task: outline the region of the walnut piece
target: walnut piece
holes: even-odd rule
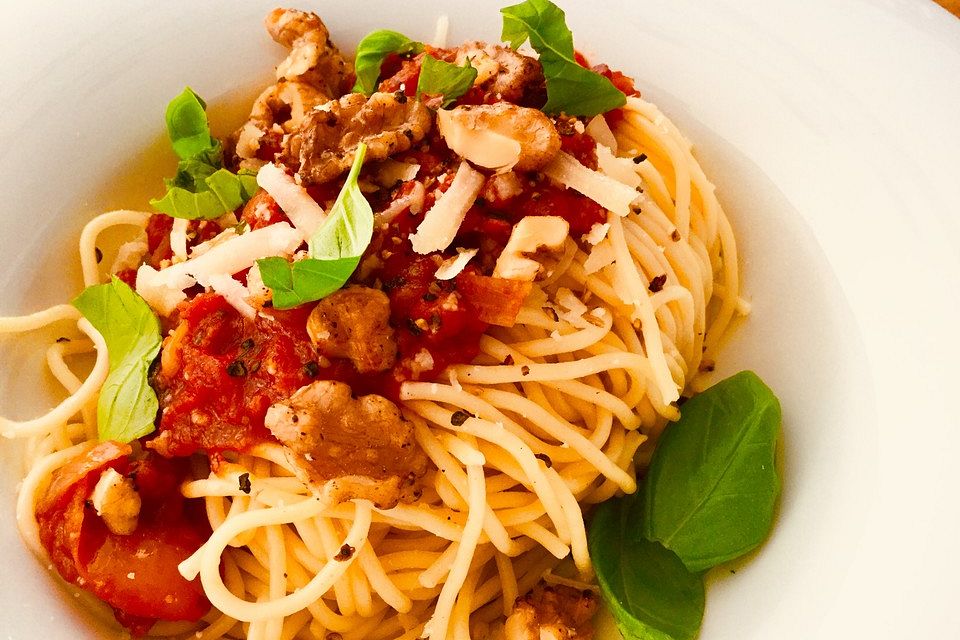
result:
[[[297,131],[287,139],[282,157],[283,161],[298,172],[304,184],[322,184],[347,171],[352,165],[357,147],[361,142],[367,144],[366,162],[380,160],[409,149],[424,138],[431,128],[432,118],[429,109],[420,102],[392,93],[379,92],[367,97],[356,92],[317,107],[308,114]]]
[[[348,385],[334,381],[317,381],[300,389],[284,402],[274,404],[267,411],[265,425],[286,448],[288,457],[298,471],[298,476],[320,494],[334,503],[357,498],[370,500],[378,508],[389,509],[401,501],[410,502],[419,497],[418,480],[426,472],[426,457],[415,442],[412,425],[402,417],[398,407],[386,398],[373,394],[354,398]]]
[[[506,620],[504,628],[505,640],[593,640],[593,631],[591,620],[598,606],[598,597],[593,591],[576,589],[565,585],[548,585],[542,581],[534,589],[516,600],[513,612]]]
[[[348,358],[360,373],[380,372],[391,368],[396,361],[397,349],[393,328],[389,325],[390,313],[389,297],[380,290],[359,286],[348,286],[328,296],[319,302],[311,313],[307,322],[307,331],[313,344],[321,355],[332,358]]]

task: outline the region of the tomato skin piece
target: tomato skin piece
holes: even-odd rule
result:
[[[197,549],[209,537],[210,530],[199,504],[189,503],[179,492],[180,483],[187,473],[187,460],[168,461],[153,454],[137,461],[130,462],[131,446],[107,440],[99,444],[55,472],[50,485],[36,507],[41,542],[55,567],[64,579],[91,592],[113,608],[117,619],[135,635],[144,635],[157,620],[198,621],[210,608],[198,579],[187,581],[178,573],[177,566]],[[103,471],[110,468],[134,480],[142,502],[136,530],[128,536],[111,533],[87,499]]]

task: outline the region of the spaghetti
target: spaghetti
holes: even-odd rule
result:
[[[502,627],[516,600],[568,555],[583,581],[592,576],[583,512],[621,492],[634,492],[637,450],[679,414],[675,402],[682,390],[693,387],[701,366],[712,361],[733,317],[745,309],[739,295],[736,242],[730,225],[686,139],[653,104],[632,95],[613,126],[617,151],[641,186],[641,196],[625,217],[610,211],[590,243],[570,236],[543,278],[533,283],[512,326],[490,326],[479,340],[479,354],[470,362],[449,365],[437,380],[402,382],[398,402],[428,463],[419,500],[379,509],[363,498],[331,505],[311,489],[278,442],[262,442],[212,465],[195,461],[180,490],[184,499],[202,502],[212,535],[179,566],[186,580],[198,577],[212,608],[200,622],[157,622],[150,633],[167,637],[279,639],[336,637],[354,639],[486,637]],[[0,333],[22,333],[60,322],[75,322],[86,338],[51,345],[46,356],[50,369],[69,396],[46,414],[27,421],[0,420],[3,436],[28,439],[27,473],[17,501],[17,522],[24,540],[37,555],[44,556],[36,518],[37,505],[56,471],[91,449],[97,441],[96,402],[109,366],[104,338],[71,306],[60,305],[29,316],[0,318]],[[120,210],[99,215],[86,226],[79,241],[85,286],[104,280],[95,255],[98,235],[114,226],[145,228],[152,214]],[[92,371],[81,381],[66,362],[67,355],[96,354]]]

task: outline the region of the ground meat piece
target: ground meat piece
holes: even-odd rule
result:
[[[287,400],[274,404],[267,412],[265,424],[274,436],[287,447],[288,457],[298,471],[298,475],[318,492],[335,503],[355,498],[369,499],[379,508],[391,508],[402,500],[411,501],[420,496],[415,484],[426,471],[426,458],[414,440],[412,424],[403,418],[398,407],[384,397],[372,394],[354,398],[349,385],[332,381],[318,381],[301,388]]]
[[[362,142],[367,144],[366,161],[379,160],[407,150],[422,140],[431,128],[432,118],[429,110],[420,101],[398,98],[397,94],[380,92],[367,98],[361,94],[349,94],[338,100],[332,101],[310,113],[303,122],[299,130],[288,138],[282,157],[283,161],[300,174],[304,184],[320,184],[335,178],[349,169],[353,162],[357,145]]]
[[[388,296],[380,290],[359,286],[349,286],[328,296],[318,303],[311,313],[306,326],[312,342],[320,354],[329,358],[348,358],[359,373],[364,373],[383,371],[392,367],[396,360],[397,348],[393,329],[390,325],[390,305]]]
[[[513,613],[506,620],[504,631],[506,640],[591,640],[593,636],[593,629],[590,621],[597,609],[598,597],[593,591],[576,589],[565,585],[549,585],[542,581],[532,590],[516,600]]]

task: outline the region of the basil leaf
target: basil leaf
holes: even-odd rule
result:
[[[284,309],[320,299],[341,288],[354,272],[372,237],[373,227],[373,212],[359,188],[358,178],[366,152],[366,145],[361,143],[358,147],[352,168],[327,218],[309,240],[309,257],[292,263],[277,257],[257,260],[264,284],[272,290],[274,308]]]
[[[360,255],[330,260],[307,258],[291,263],[284,258],[272,257],[261,259],[257,261],[264,284],[271,289],[273,306],[278,309],[288,309],[312,301],[319,300],[340,289],[353,273],[359,263]]]
[[[114,276],[111,283],[89,286],[72,303],[106,340],[109,360],[109,372],[100,393],[98,404],[98,433],[100,440],[115,440],[126,443],[153,432],[158,409],[157,396],[147,380],[149,367],[159,352],[161,343],[159,323],[147,303],[127,285]]]
[[[548,113],[565,113],[569,115],[593,116],[624,105],[627,97],[605,77],[576,63],[572,35],[565,22],[565,12],[548,0],[527,0],[522,3],[501,9],[503,16],[502,39],[515,49],[529,39],[531,46],[538,52],[546,81],[547,101],[542,110]]]
[[[436,59],[429,55],[425,55],[422,60],[417,89],[418,100],[422,94],[443,96],[442,108],[446,107],[455,101],[472,87],[478,73],[476,68],[472,67],[469,59],[461,66]]]
[[[382,65],[387,56],[392,53],[400,54],[421,52],[424,48],[423,44],[412,40],[400,33],[389,30],[377,30],[364,37],[359,43],[357,48],[354,66],[357,79],[352,91],[359,92],[369,95],[376,91]]]
[[[240,174],[234,174],[225,169],[217,169],[204,176],[204,172],[213,168],[201,163],[196,167],[190,167],[190,173],[185,172],[167,183],[169,188],[163,198],[150,200],[150,205],[156,209],[173,217],[190,219],[214,219],[241,206],[255,194],[258,189],[254,172],[241,170]],[[177,186],[178,182],[188,186]]]
[[[634,494],[623,498],[603,502],[595,511],[589,530],[589,551],[603,598],[625,640],[689,640],[696,637],[702,621],[705,603],[705,594],[702,576],[689,571],[675,554],[657,542],[636,538],[636,530],[641,524],[642,511],[641,496]]]
[[[771,528],[780,482],[775,464],[775,449],[781,422],[781,412],[778,400],[756,374],[745,370],[695,396],[683,405],[681,419],[666,429],[657,446],[647,475],[644,536],[674,551],[691,571],[701,571],[745,554],[763,541]]]
[[[166,110],[166,123],[169,137],[174,150],[181,159],[187,159],[197,155],[218,144],[211,135],[205,111],[206,103],[188,87],[169,103]]]

